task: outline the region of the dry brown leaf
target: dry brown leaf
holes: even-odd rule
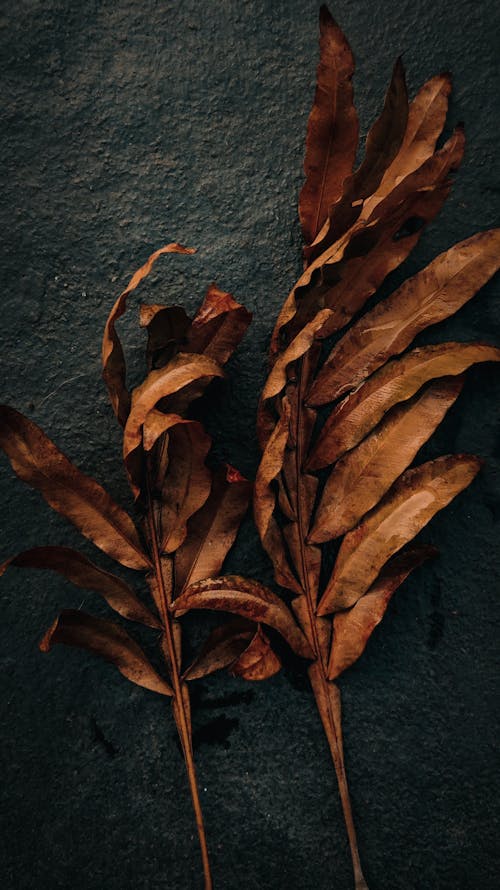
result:
[[[189,520],[187,537],[175,556],[175,577],[176,589],[179,594],[185,586],[219,574],[226,556],[234,542],[240,524],[248,508],[253,485],[232,467],[226,466],[214,475],[210,495],[202,508]]]
[[[220,365],[224,365],[237,347],[244,335],[252,319],[252,314],[243,306],[234,300],[232,295],[220,289],[213,283],[208,289],[204,300],[193,320],[187,336],[186,352],[200,353],[211,358]]]
[[[268,442],[259,467],[254,488],[254,516],[258,531],[264,548],[273,561],[276,582],[296,593],[303,592],[290,568],[284,547],[282,533],[274,516],[274,512],[277,498],[272,486],[282,469],[290,430],[290,404],[285,398],[282,403],[282,413]]]
[[[167,682],[157,674],[140,647],[128,635],[124,630],[110,621],[98,618],[76,610],[64,610],[58,617],[40,642],[41,652],[49,652],[56,643],[81,648],[101,657],[115,666],[130,681],[147,689],[163,695],[172,696],[173,691]]]
[[[400,148],[393,161],[387,168],[380,184],[372,196],[368,197],[363,206],[362,215],[366,219],[376,204],[392,190],[401,180],[419,168],[433,153],[438,139],[444,127],[448,108],[448,101],[451,90],[451,79],[449,74],[445,73],[434,77],[424,84],[410,104],[405,134]]]
[[[211,474],[205,463],[211,444],[211,440],[199,423],[178,424],[169,432],[168,453],[168,466],[161,494],[161,547],[164,552],[172,553],[180,547],[187,535],[187,522],[205,503],[210,493],[211,485]]]
[[[150,561],[142,546],[134,524],[126,512],[118,506],[99,484],[76,468],[37,425],[9,406],[0,406],[0,446],[6,453],[16,474],[26,483],[40,492],[51,507],[71,521],[81,533],[107,554],[129,568],[144,569],[150,567]]]
[[[328,215],[330,208],[341,195],[344,181],[352,171],[356,153],[359,126],[356,112],[353,105],[353,92],[351,82],[354,71],[354,62],[350,48],[345,36],[324,5],[320,12],[320,58],[317,74],[315,98],[308,122],[304,166],[306,179],[299,198],[299,213],[304,241],[307,245],[314,240]]]
[[[305,658],[311,657],[311,651],[306,639],[285,603],[274,593],[256,581],[242,578],[238,576],[226,576],[201,581],[185,589],[181,596],[174,601],[172,608],[175,615],[180,616],[186,612],[195,609],[204,609],[231,612],[249,620],[268,625],[281,633],[292,649],[299,655]]]
[[[357,601],[354,606],[346,611],[336,613],[333,620],[333,639],[328,669],[328,675],[331,680],[335,679],[356,661],[357,661],[364,651],[372,632],[382,619],[392,596],[408,576],[413,571],[425,561],[437,554],[436,548],[428,546],[422,546],[406,550],[389,561],[366,594]]]
[[[406,471],[378,506],[368,513],[361,524],[347,534],[344,538],[337,557],[332,575],[318,608],[318,614],[323,615],[350,607],[364,595],[390,557],[412,540],[425,525],[458,494],[470,484],[479,471],[481,464],[478,458],[467,455],[454,455],[442,457]]]
[[[146,361],[148,372],[162,367],[170,361],[178,351],[185,351],[186,336],[191,323],[190,319],[183,308],[179,306],[167,306],[156,304],[141,304],[140,309],[140,326],[147,329],[148,338],[146,352]]]
[[[392,294],[354,324],[335,346],[315,380],[308,395],[311,404],[322,405],[339,397],[357,386],[391,357],[402,352],[422,330],[449,317],[470,300],[500,267],[500,228],[481,233],[461,242],[439,256],[426,268],[408,280]]]
[[[125,426],[123,440],[123,455],[133,493],[137,499],[141,491],[141,480],[138,476],[140,472],[141,464],[136,457],[142,445],[143,426],[151,413],[162,400],[166,399],[166,412],[172,414],[179,414],[179,405],[173,405],[171,411],[168,400],[191,386],[195,386],[197,390],[190,390],[190,399],[199,396],[214,377],[223,377],[223,372],[219,365],[210,358],[193,354],[178,353],[165,367],[150,372],[144,382],[132,392],[132,406]],[[157,415],[153,415],[157,421]]]
[[[269,640],[259,625],[251,641],[235,662],[230,666],[230,674],[249,681],[262,681],[275,675],[281,668],[281,661],[272,648]]]
[[[186,670],[183,675],[184,680],[189,681],[207,676],[217,671],[231,666],[247,648],[255,633],[255,626],[253,622],[238,618],[232,620],[221,626],[214,629],[210,634],[196,658]]]
[[[102,359],[103,377],[107,387],[113,409],[121,425],[125,427],[130,407],[130,397],[125,384],[126,374],[125,357],[115,326],[118,319],[125,313],[128,296],[134,291],[144,278],[148,276],[156,260],[162,255],[168,253],[192,254],[196,251],[176,243],[171,243],[151,254],[147,261],[132,277],[127,287],[118,298],[109,315],[105,326],[102,347]]]
[[[82,554],[68,547],[56,546],[41,546],[24,551],[6,560],[0,567],[0,577],[9,566],[50,570],[58,573],[78,587],[99,593],[116,612],[128,619],[155,628],[161,628],[159,620],[136,596],[128,585],[120,579],[95,565]]]
[[[458,129],[445,146],[415,172],[400,183],[376,208],[371,218],[354,225],[345,235],[323,250],[323,244],[317,246],[319,253],[299,279],[287,298],[281,311],[271,339],[271,358],[274,362],[278,354],[314,315],[324,307],[334,309],[334,315],[324,330],[324,337],[344,327],[382,283],[389,273],[401,264],[418,242],[425,224],[433,220],[441,208],[449,192],[448,173],[459,165],[464,149],[463,131]]]
[[[336,463],[324,487],[312,530],[308,537],[311,543],[323,543],[344,534],[356,525],[367,512],[376,505],[398,477],[411,463],[419,450],[432,434],[461,392],[463,382],[462,378],[445,378],[427,386],[410,401],[394,408],[370,434]]]
[[[486,344],[474,343],[445,343],[412,350],[401,358],[392,360],[374,374],[357,390],[346,398],[333,410],[325,424],[308,460],[308,470],[318,469],[333,463],[347,451],[357,445],[376,425],[388,410],[397,404],[410,398],[428,381],[441,377],[459,375],[475,363],[500,361],[500,349]]]

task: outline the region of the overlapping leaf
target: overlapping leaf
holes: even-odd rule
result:
[[[173,607],[174,614],[178,616],[189,610],[196,609],[203,609],[232,612],[257,623],[264,623],[279,631],[296,653],[306,658],[311,657],[311,651],[306,639],[295,622],[289,610],[278,596],[258,582],[236,576],[226,576],[198,582],[185,589],[181,596],[175,600]]]
[[[314,382],[307,399],[311,404],[320,405],[334,400],[357,386],[391,357],[402,352],[422,330],[447,318],[472,298],[500,267],[500,228],[478,234],[458,244],[437,258],[421,272],[409,279],[389,297],[380,303],[350,328],[333,349]]]
[[[428,545],[409,549],[391,559],[366,594],[359,599],[352,608],[335,614],[333,622],[333,638],[328,669],[329,679],[334,680],[357,660],[363,652],[373,631],[382,619],[393,595],[409,574],[438,552]]]
[[[405,472],[387,495],[365,518],[360,525],[345,535],[337,557],[333,573],[318,607],[318,614],[322,615],[352,606],[364,595],[390,557],[411,541],[429,521],[473,480],[480,468],[480,459],[467,455],[456,455],[442,457]]]
[[[346,397],[331,413],[311,453],[308,464],[310,470],[328,466],[361,441],[393,406],[410,398],[428,381],[441,377],[461,374],[472,365],[481,362],[500,362],[500,349],[486,344],[472,343],[445,343],[412,350],[401,359],[390,361],[372,376],[350,396]]]
[[[187,537],[175,554],[175,580],[176,590],[179,594],[185,587],[207,578],[216,576],[220,573],[224,560],[234,541],[241,521],[248,508],[253,485],[233,468],[228,466],[218,471],[213,477],[210,494],[204,505],[189,521]]]
[[[355,448],[350,451],[336,463],[324,487],[309,540],[315,543],[323,543],[344,534],[356,525],[368,510],[375,506],[399,476],[412,462],[420,448],[432,434],[460,393],[463,383],[461,377],[441,379],[425,388],[412,399],[393,409],[375,429]]]
[[[130,407],[130,398],[126,385],[126,365],[122,346],[116,330],[116,323],[126,310],[128,297],[149,274],[156,260],[162,255],[167,253],[190,254],[196,253],[194,249],[187,248],[177,243],[170,243],[152,254],[145,263],[132,277],[127,287],[117,299],[108,317],[105,327],[102,346],[102,359],[103,377],[107,387],[113,409],[121,425],[125,427]]]

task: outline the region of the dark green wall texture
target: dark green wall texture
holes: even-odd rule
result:
[[[254,418],[273,318],[300,269],[296,203],[301,181],[304,136],[317,62],[317,3],[310,0],[253,0],[173,3],[150,0],[23,0],[4,5],[0,26],[4,70],[2,96],[2,399],[34,418],[76,462],[127,505],[130,501],[119,460],[120,436],[100,379],[100,337],[111,302],[152,250],[174,238],[200,249],[195,258],[164,258],[141,293],[156,301],[178,301],[192,310],[214,278],[254,311],[254,322],[230,368],[230,382],[211,399],[207,419],[218,453],[252,478],[258,462]],[[491,890],[496,884],[494,773],[494,618],[498,594],[499,448],[495,406],[500,396],[500,372],[492,367],[473,370],[460,400],[420,458],[450,451],[473,451],[485,458],[485,468],[472,487],[426,528],[423,538],[438,544],[442,555],[399,591],[361,661],[342,679],[346,753],[363,863],[372,890]],[[36,642],[61,605],[106,613],[102,604],[53,576],[13,570],[1,581],[2,777],[2,886],[11,890],[189,890],[200,887],[200,866],[184,770],[164,701],[129,684],[108,666],[67,648],[42,657]],[[226,890],[321,890],[351,887],[350,864],[334,776],[308,684],[292,664],[266,684],[251,685],[219,675],[196,686],[194,719],[200,780],[217,887]],[[499,190],[497,40],[500,7],[492,2],[338,0],[332,8],[353,46],[358,65],[355,86],[363,134],[378,111],[395,57],[403,52],[411,93],[430,75],[449,68],[455,79],[449,124],[466,121],[468,152],[447,205],[405,265],[411,274],[455,242],[496,223]],[[6,460],[1,459],[2,555],[40,543],[80,544],[79,535],[13,476]],[[427,338],[499,340],[498,281]],[[249,518],[229,559],[229,568],[271,582],[271,573]],[[132,323],[125,336],[139,368],[139,338]],[[192,620],[192,639],[200,639],[207,619]]]

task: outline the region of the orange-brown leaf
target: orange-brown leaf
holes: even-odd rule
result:
[[[166,681],[158,675],[137,643],[121,628],[110,621],[98,618],[76,610],[65,610],[58,617],[40,642],[41,652],[49,652],[56,643],[84,649],[110,662],[130,681],[149,690],[168,696],[173,696],[172,689]]]
[[[221,290],[213,283],[208,289],[203,302],[196,314],[187,335],[186,352],[200,353],[211,358],[219,364],[224,365],[237,347],[244,335],[252,319],[252,314],[243,306],[234,300],[231,294]]]
[[[43,546],[26,550],[6,560],[0,567],[1,576],[9,566],[50,570],[58,573],[78,587],[99,593],[114,610],[127,619],[141,623],[153,628],[161,627],[159,620],[137,597],[128,585],[120,579],[95,565],[82,554],[70,548],[61,546]]]
[[[166,411],[170,410],[168,399],[175,397],[189,389],[189,400],[199,396],[214,377],[223,377],[223,371],[217,363],[209,357],[192,354],[178,353],[165,367],[150,372],[143,383],[133,391],[131,409],[124,429],[123,446],[123,455],[132,489],[136,498],[140,493],[140,451],[142,443],[143,427],[149,415],[162,400],[166,400]],[[172,407],[172,414],[179,414],[179,405]]]
[[[377,203],[385,196],[404,178],[419,168],[434,152],[437,140],[443,129],[448,108],[448,101],[451,90],[451,77],[446,73],[437,76],[425,83],[410,104],[405,134],[400,148],[394,159],[387,169],[373,196],[367,198],[363,207],[361,215],[366,218]]]
[[[307,658],[311,657],[311,651],[306,639],[296,623],[289,609],[278,596],[258,582],[237,576],[226,576],[218,578],[204,580],[188,587],[179,598],[175,600],[172,608],[177,617],[192,609],[204,609],[231,612],[249,620],[266,624],[278,631],[298,655]]]
[[[282,664],[279,658],[272,648],[269,640],[259,625],[249,644],[230,668],[230,674],[249,681],[262,681],[275,675],[281,668]]]
[[[104,331],[102,346],[102,359],[103,377],[107,387],[113,409],[121,425],[125,427],[130,407],[130,397],[125,384],[126,374],[125,359],[122,346],[116,330],[116,322],[126,311],[127,298],[150,272],[157,259],[165,253],[193,254],[195,250],[176,243],[171,243],[155,251],[146,262],[132,277],[127,287],[117,299],[107,319]]]
[[[459,375],[472,365],[479,362],[500,361],[500,349],[486,344],[476,343],[456,343],[452,342],[415,349],[398,359],[393,359],[380,369],[352,394],[348,396],[333,410],[325,424],[308,461],[308,469],[318,469],[334,462],[348,450],[357,445],[377,424],[388,410],[397,404],[410,398],[428,381],[441,377]]]
[[[352,171],[357,146],[359,125],[353,102],[352,77],[354,73],[354,61],[351,50],[345,36],[326,8],[322,6],[320,12],[320,54],[314,102],[308,121],[304,167],[306,179],[299,198],[299,214],[305,243],[312,242],[326,219],[331,206],[341,194],[344,180]]]
[[[391,559],[366,594],[359,599],[351,609],[335,614],[333,621],[333,639],[327,674],[331,680],[335,679],[356,661],[362,654],[374,629],[382,619],[392,596],[410,574],[426,560],[436,555],[437,551],[432,546],[423,546],[409,549]]]
[[[191,323],[190,319],[183,308],[179,306],[169,306],[154,304],[142,304],[140,308],[140,326],[147,329],[148,338],[146,352],[147,372],[162,367],[169,362],[178,350],[185,351],[185,339]]]
[[[176,425],[168,433],[168,466],[162,488],[161,495],[160,521],[162,550],[168,553],[173,553],[181,546],[187,535],[187,522],[205,503],[210,493],[211,485],[211,473],[205,463],[211,444],[211,439],[205,432],[201,424],[193,421]]]
[[[392,294],[354,324],[335,346],[313,384],[307,398],[311,404],[320,405],[332,401],[357,386],[389,358],[402,352],[422,330],[451,316],[470,299],[500,268],[500,228],[473,235],[440,255],[426,268],[408,280]]]
[[[239,618],[230,621],[212,631],[203,646],[198,655],[183,674],[183,679],[187,681],[201,678],[228,667],[234,663],[249,645],[255,633],[255,623]]]
[[[142,546],[134,524],[126,512],[118,506],[99,484],[76,468],[35,423],[8,406],[0,406],[0,446],[6,453],[16,474],[25,482],[40,492],[51,507],[71,521],[81,533],[107,554],[127,567],[141,569],[149,567],[150,561]]]
[[[285,452],[290,432],[290,403],[285,397],[281,404],[282,413],[268,441],[261,460],[255,482],[254,493],[254,515],[257,528],[264,548],[273,562],[276,582],[296,593],[302,593],[301,588],[290,568],[284,546],[282,534],[274,515],[276,503],[276,494],[273,488],[273,484],[283,467]]]
[[[376,505],[398,477],[412,462],[418,451],[435,430],[460,393],[463,382],[461,378],[444,378],[424,389],[411,400],[393,409],[370,434],[336,463],[325,485],[309,539],[313,543],[323,543],[338,537],[354,527],[369,510]]]
[[[318,608],[318,614],[323,615],[352,606],[365,594],[389,558],[412,540],[425,525],[458,494],[470,484],[478,472],[481,464],[478,458],[467,455],[453,455],[439,458],[405,472],[387,495],[364,519],[362,523],[345,536],[339,551],[331,578]]]
[[[213,577],[219,574],[227,554],[233,544],[242,519],[248,508],[253,485],[231,467],[225,467],[214,475],[210,495],[202,508],[189,520],[187,537],[175,554],[175,575],[176,591],[181,592],[184,587],[208,577]]]

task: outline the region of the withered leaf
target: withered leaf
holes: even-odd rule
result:
[[[133,391],[131,409],[124,429],[123,446],[123,454],[133,492],[137,498],[140,493],[140,482],[134,475],[137,463],[134,453],[141,448],[143,426],[152,410],[163,400],[167,400],[167,412],[179,414],[178,405],[173,406],[169,412],[168,398],[194,385],[197,391],[191,390],[191,399],[201,394],[213,377],[223,377],[223,372],[218,364],[208,357],[191,354],[178,353],[165,367],[150,372],[143,383]]]
[[[397,478],[410,464],[421,447],[433,433],[460,393],[463,383],[461,377],[441,379],[423,389],[410,401],[394,408],[368,436],[336,463],[324,487],[309,540],[314,543],[323,543],[344,534],[358,523],[367,511],[376,505]]]
[[[203,302],[192,322],[187,337],[186,352],[200,353],[211,358],[219,364],[224,365],[237,347],[244,335],[252,319],[252,314],[243,306],[235,300],[231,294],[221,290],[213,283],[208,289]]]
[[[149,558],[144,551],[134,524],[126,512],[118,506],[99,484],[76,468],[37,425],[9,406],[0,406],[0,446],[6,453],[16,474],[25,482],[40,492],[51,507],[71,521],[81,533],[107,554],[125,566],[135,569],[144,569],[150,566]]]
[[[169,432],[168,451],[168,466],[161,494],[161,532],[162,550],[170,554],[182,545],[187,533],[187,522],[203,505],[209,496],[211,485],[211,474],[205,463],[211,444],[211,439],[204,431],[200,423],[193,422],[175,425]]]
[[[316,406],[332,401],[357,386],[389,358],[402,352],[423,329],[452,315],[478,291],[500,267],[500,228],[481,233],[461,242],[436,258],[429,266],[408,280],[389,297],[381,302],[352,326],[335,346],[311,387],[308,400]]]
[[[404,261],[416,244],[423,231],[424,224],[430,222],[440,210],[449,192],[448,172],[458,167],[464,152],[464,136],[462,128],[458,128],[448,142],[419,168],[397,185],[375,208],[370,218],[356,223],[339,239],[329,240],[334,234],[332,227],[323,241],[313,247],[316,252],[312,261],[288,296],[281,311],[271,339],[271,358],[275,358],[283,346],[284,332],[286,343],[322,308],[331,308],[335,312],[324,329],[324,337],[344,327],[382,283],[388,274]],[[411,222],[407,232],[404,228]]]
[[[157,259],[162,255],[168,253],[192,254],[196,251],[176,243],[170,243],[151,254],[147,261],[132,277],[127,287],[117,299],[109,315],[105,326],[102,347],[102,359],[103,377],[107,387],[113,409],[121,425],[125,426],[130,407],[130,397],[125,384],[126,374],[125,359],[122,346],[115,327],[117,321],[126,311],[127,298],[150,272]]]
[[[333,621],[333,638],[328,670],[329,679],[335,679],[356,661],[364,651],[372,632],[382,619],[392,596],[412,571],[428,559],[436,555],[437,551],[432,546],[422,546],[406,550],[391,559],[366,594],[357,601],[354,606],[346,611],[335,613]]]
[[[232,620],[221,626],[214,629],[210,634],[196,658],[183,674],[184,680],[188,681],[201,678],[220,670],[228,667],[234,663],[248,646],[255,634],[255,623],[239,618]]]
[[[333,410],[324,426],[308,461],[308,469],[313,470],[331,464],[361,441],[376,425],[387,411],[396,404],[410,398],[427,382],[438,377],[459,375],[474,363],[500,361],[500,349],[481,343],[456,343],[452,342],[415,349],[400,358],[389,361],[352,394],[348,396]]]
[[[261,681],[275,675],[281,668],[281,661],[272,648],[269,640],[259,624],[252,639],[252,640],[230,668],[230,673],[236,676],[249,681]]]
[[[323,615],[354,605],[366,592],[390,557],[413,539],[426,524],[458,494],[470,484],[478,472],[481,464],[478,458],[467,455],[454,455],[442,457],[406,471],[386,496],[364,519],[361,524],[347,534],[344,538],[337,557],[332,575],[318,608],[318,614]]]
[[[343,328],[363,306],[382,283],[387,275],[403,262],[416,244],[426,224],[434,218],[441,208],[450,190],[449,172],[457,168],[463,156],[465,142],[462,128],[458,128],[446,144],[413,173],[406,177],[378,204],[368,219],[361,218],[341,239],[330,247],[311,265],[311,269],[318,265],[321,271],[316,288],[316,300],[335,311],[324,327],[322,336],[326,337]],[[291,327],[302,324],[303,311],[299,310]]]
[[[70,548],[61,546],[43,546],[26,550],[6,560],[0,567],[1,576],[9,566],[50,570],[60,574],[78,587],[99,593],[114,610],[127,619],[141,623],[153,628],[161,627],[160,621],[137,597],[125,582],[95,565],[82,554]]]
[[[175,600],[172,607],[174,614],[179,616],[192,609],[204,609],[231,612],[249,620],[266,624],[278,631],[297,654],[305,658],[311,658],[311,651],[306,639],[296,623],[290,611],[283,601],[273,592],[256,581],[242,578],[238,576],[226,576],[201,581],[185,589],[179,598]]]
[[[268,441],[259,466],[254,488],[254,515],[257,528],[264,548],[272,560],[277,583],[296,593],[301,593],[302,589],[293,574],[290,568],[284,546],[282,533],[274,515],[276,503],[276,495],[272,486],[283,466],[285,450],[289,438],[290,406],[289,402],[285,397],[282,402],[282,413]]]
[[[248,508],[253,485],[232,467],[226,466],[214,474],[210,495],[201,509],[189,519],[187,536],[175,554],[175,575],[176,591],[181,592],[185,586],[195,583],[205,578],[213,577],[219,574],[227,554],[234,542],[240,524]]]
[[[177,351],[185,351],[185,343],[187,332],[191,323],[190,319],[183,308],[179,306],[167,306],[155,304],[141,304],[140,309],[140,325],[147,329],[148,339],[146,353],[146,361],[148,371],[162,367],[170,361]]]
[[[394,159],[385,172],[381,182],[372,196],[368,197],[363,206],[362,216],[367,217],[375,205],[397,185],[399,181],[417,169],[433,154],[437,140],[445,124],[448,107],[448,100],[451,90],[451,79],[448,73],[435,76],[425,83],[409,106],[408,118],[405,134],[401,146]]]
[[[353,105],[353,92],[351,82],[354,71],[354,59],[345,36],[326,8],[322,6],[320,12],[320,57],[314,102],[308,121],[304,167],[306,179],[299,198],[299,213],[304,241],[309,244],[314,240],[327,217],[330,208],[342,193],[343,182],[352,171],[357,147],[359,126],[356,112]]]
[[[338,239],[356,222],[363,208],[363,201],[376,190],[381,180],[400,148],[405,134],[408,116],[408,100],[404,69],[401,58],[398,58],[393,69],[391,81],[385,97],[382,113],[369,130],[366,141],[364,158],[359,168],[345,180],[342,195],[330,210],[329,218],[325,223],[312,246],[303,252],[309,262],[323,252],[326,247]]]
[[[41,652],[49,652],[56,643],[81,648],[101,657],[115,666],[130,681],[149,690],[171,697],[174,693],[168,683],[158,675],[137,643],[121,628],[110,621],[92,616],[78,610],[64,610],[58,617],[40,642]]]
[[[262,395],[263,400],[269,399],[276,395],[285,388],[287,381],[287,368],[295,361],[303,356],[311,347],[316,337],[332,314],[329,308],[319,311],[311,321],[302,328],[285,350],[277,359],[267,379]]]
[[[351,196],[351,203],[367,197],[375,191],[388,167],[396,155],[404,138],[408,117],[408,96],[406,86],[404,69],[401,58],[398,58],[394,66],[391,81],[384,102],[382,112],[369,131],[366,140],[364,159],[358,170],[353,174],[351,182],[347,181],[345,192]]]

